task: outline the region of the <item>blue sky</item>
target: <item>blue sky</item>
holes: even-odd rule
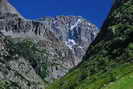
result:
[[[33,19],[38,18],[45,16],[50,16],[65,15],[69,15],[82,16],[87,19],[94,24],[95,24],[99,27],[101,26],[107,15],[110,9],[112,4],[112,0],[9,0],[17,9],[24,17]]]

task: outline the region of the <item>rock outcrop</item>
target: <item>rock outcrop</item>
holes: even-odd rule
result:
[[[45,84],[41,78],[41,77],[37,75],[35,71],[31,65],[28,60],[27,60],[23,57],[19,56],[17,53],[13,53],[12,49],[13,50],[15,50],[7,46],[10,44],[9,40],[5,39],[7,38],[1,34],[0,35],[0,85],[1,83],[0,88],[4,89],[3,88],[9,89],[44,89]],[[3,87],[2,86],[1,81],[4,81],[5,82],[5,86],[4,84]]]
[[[9,14],[14,14],[22,18],[23,18],[17,10],[9,3],[8,2],[7,0],[0,0],[0,14],[3,15],[9,13],[7,14],[11,13]]]

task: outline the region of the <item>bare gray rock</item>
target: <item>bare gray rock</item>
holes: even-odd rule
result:
[[[15,14],[20,17],[23,18],[17,10],[9,3],[8,2],[7,0],[0,0],[0,14],[4,14],[8,13]]]
[[[44,48],[46,49],[48,53],[47,58],[43,59],[47,62],[47,70],[48,74],[43,80],[40,75],[36,73],[38,65],[40,65],[41,64],[32,65],[28,59],[24,57],[19,55],[16,52],[17,58],[15,61],[11,56],[10,62],[9,60],[4,63],[1,62],[3,60],[5,60],[5,55],[10,56],[8,55],[13,56],[8,53],[8,51],[9,51],[7,47],[2,45],[5,42],[0,41],[0,46],[1,56],[0,63],[2,63],[2,68],[4,68],[2,72],[0,69],[0,79],[3,79],[11,81],[17,83],[17,85],[23,89],[34,89],[33,86],[36,89],[42,89],[44,81],[51,82],[55,79],[59,78],[63,76],[71,69],[77,65],[82,61],[82,58],[85,53],[87,49],[87,48],[95,38],[98,32],[98,28],[83,18],[79,16],[63,16],[49,17],[45,17],[40,19],[32,20],[24,19],[8,2],[4,0],[0,0],[1,7],[0,8],[0,31],[4,36],[1,36],[1,38],[5,36],[6,37],[13,39],[14,39],[18,42],[22,40],[19,39],[29,39],[33,41],[38,44],[40,48]],[[4,75],[3,72],[5,70],[7,70],[8,75]],[[5,51],[3,50],[1,49],[5,49]]]

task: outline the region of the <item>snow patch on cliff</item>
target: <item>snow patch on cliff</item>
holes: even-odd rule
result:
[[[73,46],[77,44],[76,43],[73,39],[67,39],[69,40],[64,43],[67,45],[71,50]]]
[[[78,19],[76,23],[70,27],[70,30],[72,30],[76,27],[78,27],[76,26],[82,22],[81,19]]]

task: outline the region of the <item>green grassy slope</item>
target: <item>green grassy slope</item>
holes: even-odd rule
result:
[[[54,83],[49,85],[50,86],[46,89],[133,89],[133,82],[131,82],[133,79],[131,76],[133,76],[133,27],[133,1],[131,0],[122,0],[118,3],[114,4],[113,8],[112,8],[110,13],[102,28],[102,29],[95,41],[89,48],[88,50],[89,50],[84,58],[84,61],[78,66],[74,69],[69,72],[66,76],[60,79],[55,81]]]
[[[130,73],[128,74],[117,81],[111,84],[110,84],[104,88],[102,89],[132,89],[133,87],[133,73]]]
[[[71,73],[71,74],[66,75],[65,77],[60,80],[58,80],[47,89],[132,89],[133,85],[133,82],[130,81],[133,81],[133,65],[131,64],[122,64],[118,66],[107,72],[101,73],[97,73],[93,75],[85,77],[87,78],[83,80],[82,80],[80,71],[76,70],[76,71]],[[121,88],[124,87],[123,86],[128,88]],[[63,87],[62,85],[63,83]]]

